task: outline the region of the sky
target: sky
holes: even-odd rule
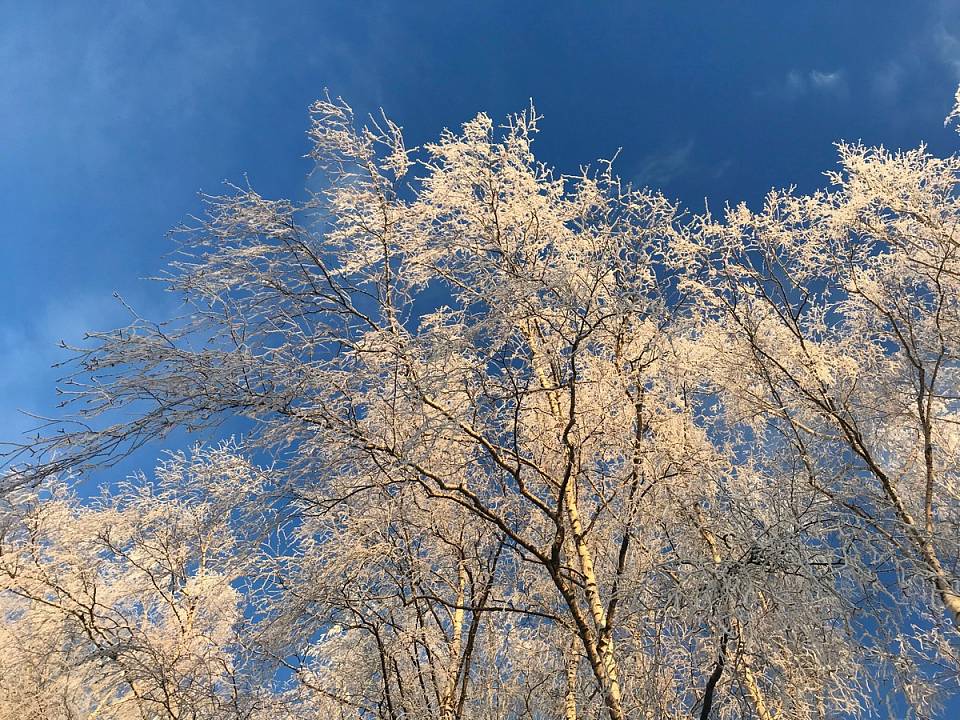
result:
[[[622,177],[657,188],[695,210],[741,200],[755,205],[773,185],[815,189],[835,162],[834,140],[844,139],[909,148],[926,139],[934,152],[953,153],[960,138],[941,126],[960,76],[960,2],[628,2],[221,2],[0,2],[0,318],[0,440],[12,439],[35,422],[18,411],[48,413],[55,406],[56,362],[66,359],[57,342],[79,343],[85,330],[123,325],[127,317],[114,292],[147,318],[163,319],[176,306],[158,283],[142,280],[160,271],[173,245],[165,233],[199,208],[197,191],[217,192],[223,181],[250,182],[263,196],[303,197],[307,171],[307,107],[327,89],[345,98],[360,115],[382,108],[405,129],[408,145],[421,144],[483,111],[498,119],[521,110],[533,99],[544,118],[535,149],[541,159],[567,172],[621,150],[616,167]]]
[[[307,108],[325,89],[345,98],[360,115],[381,108],[405,129],[408,145],[418,145],[484,111],[497,119],[526,108],[532,98],[544,118],[535,148],[540,159],[566,172],[621,151],[615,168],[623,178],[657,188],[694,210],[740,200],[756,206],[769,188],[795,185],[803,192],[822,186],[837,157],[832,142],[842,139],[909,149],[926,140],[934,153],[960,150],[960,137],[942,126],[960,78],[960,1],[646,2],[319,2],[148,2],[0,0],[0,325],[0,440],[10,440],[35,423],[20,410],[49,414],[57,402],[55,363],[67,358],[57,342],[79,343],[87,329],[108,329],[127,322],[115,292],[145,317],[161,319],[175,311],[175,302],[158,283],[142,280],[160,271],[173,245],[165,233],[199,208],[197,191],[218,192],[223,181],[246,182],[267,197],[303,197],[307,172]]]
[[[834,141],[843,139],[910,148],[925,140],[936,153],[954,152],[960,139],[941,125],[960,77],[960,1],[946,2],[533,2],[137,2],[0,2],[0,319],[0,440],[12,439],[35,423],[20,410],[48,414],[55,405],[56,363],[67,358],[57,342],[77,343],[87,329],[109,329],[127,320],[115,292],[145,317],[161,319],[176,307],[158,283],[142,280],[160,271],[173,245],[166,232],[199,208],[198,191],[217,192],[224,181],[249,182],[264,196],[303,197],[307,171],[307,108],[325,89],[346,99],[360,115],[382,108],[405,129],[408,145],[421,144],[483,111],[497,119],[526,108],[532,98],[544,119],[535,149],[541,159],[565,172],[620,151],[616,169],[626,179],[657,188],[694,210],[740,200],[756,205],[773,186],[819,187],[835,161]]]

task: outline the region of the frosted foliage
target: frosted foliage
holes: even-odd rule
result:
[[[236,587],[244,531],[234,531],[236,494],[256,493],[262,486],[258,473],[226,447],[186,456],[174,455],[157,470],[155,483],[139,477],[117,485],[111,493],[83,503],[61,483],[48,484],[39,492],[17,491],[6,498],[0,561],[0,611],[4,619],[0,640],[0,718],[20,718],[26,708],[40,718],[216,717],[238,709],[233,695],[240,680],[236,663],[243,596]]]
[[[343,101],[326,98],[312,107],[313,192],[305,202],[266,199],[248,186],[206,199],[206,215],[179,229],[180,251],[163,279],[186,303],[186,315],[158,324],[137,316],[122,330],[92,334],[62,390],[74,423],[13,450],[4,483],[0,656],[0,719],[32,706],[43,717],[496,719],[867,718],[883,712],[929,718],[956,687],[960,516],[960,262],[956,181],[960,158],[842,144],[829,191],[772,191],[761,208],[733,205],[721,217],[684,213],[657,192],[624,186],[607,163],[562,176],[532,154],[540,119],[533,108],[498,126],[484,114],[416,149],[385,116],[361,128]],[[238,414],[255,428],[244,441],[169,457],[152,476],[111,484],[100,498],[80,499],[71,481],[179,428],[210,433]]]

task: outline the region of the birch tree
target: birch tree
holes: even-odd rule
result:
[[[258,527],[258,513],[246,514],[235,498],[261,493],[262,475],[225,447],[187,456],[175,455],[158,468],[156,484],[142,477],[116,485],[110,494],[84,503],[62,483],[45,486],[41,492],[21,492],[7,498],[0,548],[0,717],[77,718],[172,718],[254,717],[258,707],[255,677],[245,677],[238,631],[243,607],[238,585],[244,573],[242,539]]]
[[[891,619],[882,624],[903,629],[923,617],[926,630],[909,640],[899,637],[893,643],[941,648],[927,663],[945,663],[949,674],[955,673],[960,601],[958,593],[957,412],[960,266],[958,262],[956,178],[960,165],[956,156],[940,160],[921,149],[899,152],[840,143],[840,170],[827,174],[835,189],[801,197],[789,191],[772,191],[759,213],[740,205],[729,209],[721,222],[707,216],[692,233],[685,260],[699,270],[683,280],[705,307],[698,342],[716,349],[710,374],[732,422],[746,424],[764,448],[782,447],[805,477],[805,485],[831,503],[841,525],[833,544],[847,547],[845,570],[857,569],[850,582],[886,587],[885,593],[869,593]]]
[[[719,359],[753,369],[749,373],[726,371],[737,397],[776,422],[806,465],[812,485],[836,500],[919,564],[907,573],[924,575],[933,583],[940,606],[960,620],[960,600],[955,589],[956,485],[957,304],[956,175],[960,165],[955,157],[940,161],[919,150],[895,154],[859,146],[840,145],[842,171],[830,175],[838,190],[802,197],[773,192],[761,213],[752,213],[742,206],[729,211],[725,224],[708,224],[703,232],[708,281],[697,285],[723,322],[709,326],[731,350]]]

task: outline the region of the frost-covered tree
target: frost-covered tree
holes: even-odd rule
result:
[[[955,686],[958,610],[957,557],[958,250],[954,182],[960,160],[842,146],[837,190],[804,197],[775,192],[760,212],[734,207],[723,218],[685,216],[659,193],[623,186],[606,163],[572,177],[557,175],[531,154],[538,118],[532,109],[498,128],[483,114],[420,149],[406,149],[399,127],[386,119],[358,128],[348,106],[328,98],[313,106],[312,144],[320,190],[301,203],[265,199],[249,187],[206,199],[206,215],[181,228],[181,252],[165,279],[189,308],[181,318],[93,334],[65,388],[71,423],[29,444],[40,463],[13,465],[4,480],[10,511],[4,608],[12,634],[0,664],[43,658],[10,697],[45,697],[76,714],[100,705],[144,708],[160,717],[251,716],[373,718],[813,718],[866,716],[890,682],[918,716],[928,716],[944,669]],[[79,502],[62,485],[67,476],[107,467],[117,458],[176,429],[212,431],[237,414],[253,422],[243,450],[226,448],[162,466],[156,483],[123,484],[96,503]],[[129,559],[166,543],[180,548],[154,585]],[[100,621],[90,578],[116,576]],[[105,518],[126,513],[123,540],[102,533]],[[242,454],[271,458],[269,469],[256,469]]]
[[[242,500],[264,492],[263,475],[226,447],[186,455],[174,455],[160,466],[152,483],[141,477],[116,485],[110,494],[83,502],[62,483],[46,484],[38,491],[13,491],[5,497],[0,540],[0,710],[1,718],[144,718],[251,717],[257,707],[256,678],[245,677],[240,629],[243,610],[244,544],[254,542],[266,512]]]
[[[789,192],[772,192],[760,213],[740,206],[729,210],[723,223],[706,217],[692,235],[684,256],[699,272],[686,275],[684,283],[704,307],[696,342],[715,349],[707,370],[730,416],[749,426],[766,453],[778,447],[805,478],[805,486],[831,503],[838,525],[832,544],[844,550],[847,561],[858,555],[857,574],[841,573],[847,580],[884,587],[892,596],[875,596],[886,612],[903,614],[896,627],[919,622],[927,629],[913,638],[919,648],[940,648],[928,662],[946,662],[956,672],[956,630],[960,622],[960,506],[957,491],[960,475],[960,244],[955,234],[960,217],[956,188],[960,158],[935,159],[923,149],[900,153],[840,144],[840,171],[829,175],[836,189],[798,197]]]

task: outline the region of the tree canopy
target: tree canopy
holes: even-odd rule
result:
[[[248,185],[204,198],[206,214],[178,228],[179,252],[161,280],[186,303],[183,315],[157,322],[135,315],[125,329],[91,333],[63,387],[65,413],[24,444],[9,446],[0,499],[0,717],[97,718],[586,719],[873,717],[888,700],[893,714],[929,717],[957,689],[960,609],[960,205],[956,190],[960,158],[843,144],[828,188],[810,194],[773,190],[760,209],[731,205],[719,216],[687,212],[656,191],[623,184],[608,161],[566,176],[537,161],[531,149],[540,118],[532,107],[499,126],[482,114],[421,148],[407,149],[400,128],[385,117],[360,126],[345,102],[327,97],[312,106],[310,137],[319,187],[305,202],[265,199]],[[111,479],[110,466],[125,454],[182,428],[216,438],[225,420],[240,415],[252,424],[248,436],[169,454],[152,474]],[[106,481],[100,497],[82,499],[72,487],[80,473]]]

